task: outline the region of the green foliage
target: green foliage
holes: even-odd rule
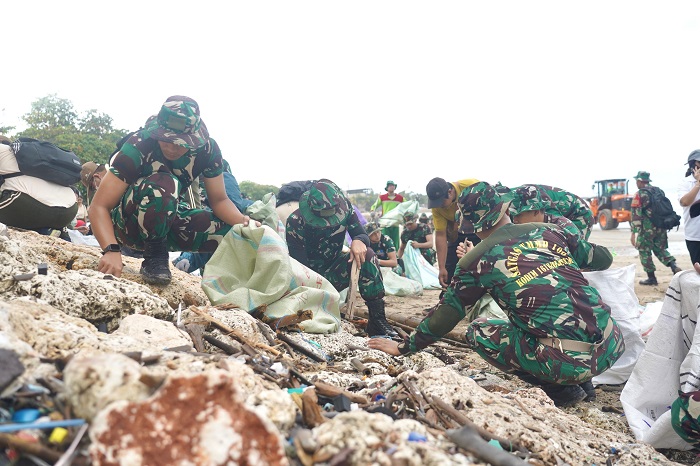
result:
[[[254,201],[261,200],[265,194],[272,192],[277,195],[279,191],[278,187],[271,185],[263,185],[250,181],[243,181],[239,183],[239,186],[242,194],[244,194],[250,199]]]
[[[116,142],[129,132],[121,129],[115,129],[112,125],[113,120],[110,116],[93,109],[86,112],[81,116],[74,108],[72,102],[66,99],[61,99],[54,94],[39,99],[31,104],[31,110],[21,118],[28,124],[27,129],[16,135],[49,141],[63,148],[73,151],[83,162],[92,161],[99,163],[107,163],[109,157],[116,148]]]

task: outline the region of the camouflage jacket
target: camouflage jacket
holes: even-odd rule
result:
[[[374,243],[370,242],[370,246],[375,253],[378,259],[383,260],[388,260],[389,258],[388,254],[396,251],[393,241],[389,236],[382,234],[379,243]]]
[[[298,208],[288,217],[286,225],[286,238],[290,256],[306,266],[317,272],[323,272],[342,252],[346,232],[348,232],[351,238],[361,240],[368,248],[370,244],[369,237],[352,208],[345,219],[339,225],[327,227],[314,227],[307,225]]]
[[[416,229],[411,231],[406,228],[404,228],[401,234],[401,240],[402,244],[406,244],[409,241],[415,241],[419,243],[423,243],[427,241],[427,236],[432,234],[428,225],[418,223]]]
[[[648,232],[653,235],[657,233],[665,233],[666,230],[655,227],[652,223],[651,218],[652,214],[651,205],[651,196],[648,189],[640,189],[635,195],[631,205],[631,216],[632,216],[630,224],[632,233],[638,234]]]
[[[520,225],[508,224],[500,228],[477,246],[460,260],[453,279],[438,308],[421,322],[414,333],[399,347],[402,353],[417,351],[436,341],[454,328],[461,319],[468,317],[471,321],[475,317],[470,311],[483,295],[488,292],[507,315],[512,324],[536,338],[549,336],[587,342],[599,341],[610,317],[610,308],[602,300],[597,290],[589,285],[581,272],[581,267],[597,270],[607,269],[612,264],[612,256],[606,248],[585,241],[577,233],[552,224],[529,223]]]
[[[121,180],[128,184],[133,185],[138,180],[157,172],[166,172],[175,176],[180,182],[180,194],[200,175],[211,178],[221,175],[223,171],[223,161],[220,149],[214,139],[210,138],[208,143],[195,151],[190,150],[185,155],[174,161],[169,160],[164,157],[157,141],[149,137],[148,130],[144,129],[133,134],[124,144],[111,161],[110,171]]]

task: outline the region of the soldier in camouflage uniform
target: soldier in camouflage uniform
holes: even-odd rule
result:
[[[574,194],[559,188],[545,185],[531,184],[527,184],[510,190],[514,198],[517,190],[524,188],[533,187],[540,191],[540,195],[545,202],[550,201],[549,205],[545,210],[545,223],[552,223],[551,217],[561,216],[570,220],[580,231],[583,238],[587,241],[590,236],[594,222],[593,214],[585,200]]]
[[[579,267],[602,271],[612,264],[612,256],[606,248],[582,241],[580,236],[551,224],[542,223],[512,224],[508,216],[509,196],[502,197],[487,183],[481,182],[464,189],[460,196],[460,208],[466,220],[471,222],[482,241],[460,259],[455,275],[438,308],[422,321],[410,338],[398,345],[394,342],[370,342],[371,347],[384,350],[391,354],[407,354],[424,348],[449,333],[463,317],[473,320],[466,333],[467,343],[488,362],[504,371],[514,373],[528,382],[540,385],[558,406],[569,406],[595,393],[589,380],[612,366],[624,351],[623,338],[619,328],[611,316],[611,310],[602,300],[597,290],[589,285]],[[474,319],[473,310],[476,303],[487,292],[508,315],[508,320]]]
[[[227,197],[222,176],[223,164],[221,152],[216,142],[209,135],[206,127],[201,119],[198,105],[191,97],[173,96],[167,99],[156,116],[149,118],[144,127],[132,135],[112,158],[111,166],[93,200],[89,212],[93,231],[104,252],[98,266],[98,271],[120,276],[123,267],[119,244],[144,251],[141,275],[148,284],[165,285],[171,281],[168,256],[168,250],[213,252],[232,225],[249,221]],[[201,174],[204,178],[212,210],[193,209],[178,200],[181,193]]]
[[[359,269],[359,290],[369,309],[368,336],[397,336],[386,320],[384,299],[385,291],[377,257],[371,248],[369,238],[348,200],[336,184],[326,178],[315,182],[310,190],[304,193],[299,201],[299,208],[288,217],[286,225],[286,237],[290,256],[323,276],[340,292],[349,286],[352,261],[356,262]],[[349,252],[343,253],[343,247],[346,231],[352,239]]]
[[[395,269],[398,267],[398,261],[396,253],[396,249],[392,240],[388,235],[384,234],[382,228],[378,222],[370,222],[365,225],[365,229],[369,237],[370,243],[370,247],[374,252],[381,267],[391,267],[396,273],[401,273]]]
[[[427,262],[433,265],[437,259],[435,250],[433,247],[433,240],[432,233],[428,225],[421,223],[417,223],[415,214],[411,212],[406,212],[403,217],[405,226],[401,235],[401,245],[397,256],[401,258],[409,241],[412,241],[412,247],[418,249]]]
[[[651,195],[649,191],[650,185],[650,174],[645,171],[639,171],[635,177],[638,190],[633,200],[631,207],[632,219],[630,223],[631,227],[631,243],[639,252],[640,261],[648,278],[639,282],[642,285],[654,286],[659,284],[655,275],[655,266],[653,262],[652,253],[658,258],[661,263],[672,269],[674,275],[682,270],[676,265],[676,260],[668,251],[668,242],[667,233],[665,229],[654,226],[651,219],[652,214]]]
[[[541,190],[531,185],[526,185],[514,189],[510,194],[512,201],[508,211],[514,224],[533,223],[551,223],[569,231],[572,234],[578,235],[585,241],[582,234],[572,221],[562,216],[547,214],[547,210],[551,208],[551,199]]]

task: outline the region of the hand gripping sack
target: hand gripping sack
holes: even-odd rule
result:
[[[65,150],[49,142],[28,138],[20,138],[12,143],[12,148],[15,155],[20,172],[2,175],[2,178],[9,178],[24,175],[38,178],[64,186],[70,186],[80,181],[80,174],[82,166],[79,159],[73,152]]]

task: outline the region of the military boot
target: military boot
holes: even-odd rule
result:
[[[595,401],[596,399],[596,395],[595,388],[591,381],[588,381],[578,385],[585,391],[586,395],[585,401],[590,402]]]
[[[366,329],[367,334],[371,337],[376,336],[388,336],[392,338],[399,337],[396,332],[389,324],[386,320],[385,313],[385,303],[383,299],[377,299],[366,302],[368,309],[369,317]]]
[[[649,286],[658,285],[658,282],[655,276],[655,272],[647,272],[648,277],[646,280],[642,280],[638,283],[641,285],[647,285]]]
[[[143,255],[144,259],[141,266],[140,272],[145,282],[149,284],[163,286],[169,284],[171,280],[171,273],[169,267],[169,259],[166,239],[160,239],[162,240],[150,241],[145,242]]]
[[[677,263],[673,262],[668,266],[672,269],[672,272],[674,275],[682,271],[676,264]]]
[[[540,387],[554,403],[558,407],[565,407],[572,406],[581,401],[586,399],[587,395],[582,387],[578,385],[569,385],[545,384]]]

